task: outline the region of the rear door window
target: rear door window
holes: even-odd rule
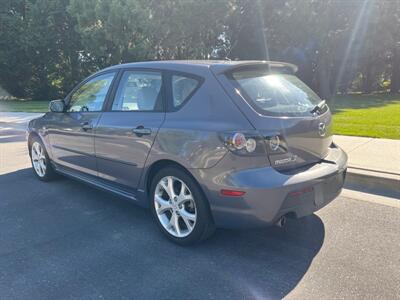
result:
[[[258,69],[251,70],[245,70],[237,71],[230,74],[230,79],[233,83],[238,88],[245,99],[259,112],[266,115],[291,116],[311,116],[310,112],[321,100],[317,94],[313,92],[310,88],[294,75],[288,74],[271,73]]]
[[[163,111],[163,106],[161,89],[162,83],[162,76],[161,72],[151,71],[125,71],[120,81],[112,106],[112,111]]]
[[[186,100],[188,100],[200,84],[200,80],[180,75],[172,75],[172,88],[173,108],[175,109],[179,108]]]

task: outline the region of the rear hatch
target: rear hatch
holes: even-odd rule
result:
[[[265,140],[266,148],[271,165],[278,170],[284,171],[319,162],[326,156],[332,143],[331,124],[331,114],[327,106],[313,91],[294,75],[292,69],[287,67],[289,65],[277,66],[261,63],[241,66],[235,66],[217,75],[225,89],[248,119]]]

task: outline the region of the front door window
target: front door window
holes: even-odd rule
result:
[[[69,112],[97,112],[102,110],[103,104],[106,98],[107,93],[115,76],[115,72],[99,75],[85,83],[76,90],[71,97],[67,110]]]

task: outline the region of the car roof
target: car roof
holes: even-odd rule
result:
[[[282,62],[272,61],[250,60],[235,61],[223,60],[165,60],[161,61],[154,61],[138,62],[121,64],[109,67],[104,70],[111,70],[125,68],[147,68],[184,71],[200,71],[200,69],[212,69],[216,73],[221,73],[241,67],[257,65],[267,65],[276,68],[281,68],[288,69],[294,73],[297,71],[297,66],[288,63]]]

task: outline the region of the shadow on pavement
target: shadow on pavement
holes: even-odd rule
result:
[[[324,226],[320,218],[314,214],[308,217],[296,220],[289,220],[284,228],[270,227],[262,229],[241,231],[219,230],[211,241],[200,246],[196,251],[205,251],[220,257],[218,264],[226,270],[226,275],[231,281],[233,286],[241,286],[244,296],[248,295],[252,298],[261,299],[269,298],[277,299],[286,296],[299,282],[307,271],[314,258],[319,251],[323,243],[325,234]]]
[[[1,128],[0,126],[0,143],[4,143],[17,142],[22,142],[26,140],[25,133],[23,130],[15,130],[7,128]]]
[[[0,298],[58,299],[63,298],[92,298],[179,299],[183,298],[196,299],[214,298],[219,299],[272,299],[285,297],[299,283],[323,244],[325,235],[324,225],[319,217],[314,215],[298,220],[289,220],[284,228],[272,227],[263,229],[240,231],[218,230],[212,238],[202,244],[187,248],[175,245],[162,236],[147,211],[119,198],[68,179],[62,179],[49,183],[43,183],[35,178],[31,169],[25,169],[0,176]]]

